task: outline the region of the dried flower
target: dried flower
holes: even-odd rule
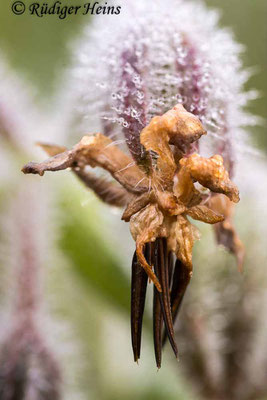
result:
[[[95,126],[103,132],[86,136],[70,150],[54,145],[41,145],[52,158],[42,163],[29,163],[23,169],[23,173],[37,173],[42,176],[45,171],[55,171],[71,168],[101,199],[110,204],[125,207],[122,219],[130,222],[130,227],[136,246],[132,270],[132,338],[135,361],[140,357],[141,329],[147,281],[147,276],[152,280],[156,288],[154,292],[154,338],[157,366],[161,364],[162,320],[176,356],[177,352],[173,331],[173,324],[192,273],[192,247],[199,234],[187,217],[213,224],[223,223],[225,210],[221,213],[216,212],[213,196],[226,196],[230,201],[239,202],[238,188],[231,182],[235,142],[239,140],[240,125],[248,122],[241,109],[247,95],[240,94],[245,75],[240,71],[239,48],[228,33],[216,28],[217,16],[200,5],[182,1],[165,4],[159,0],[148,6],[139,1],[130,2],[118,19],[110,19],[108,24],[98,19],[98,27],[93,27],[91,40],[86,40],[76,53],[79,62],[74,71],[72,96],[88,130]],[[228,247],[240,257],[237,237],[228,218],[227,240],[222,240],[222,229],[217,229],[218,241]],[[119,184],[98,179],[86,170],[87,165],[93,168],[100,167],[109,172]],[[126,154],[120,147],[125,141],[131,155]],[[174,253],[177,259],[174,269],[172,258]]]
[[[116,191],[109,192],[109,185],[104,192],[116,197],[117,204],[127,206],[122,218],[130,223],[131,232],[136,244],[136,259],[133,263],[133,297],[132,306],[133,342],[135,361],[140,356],[140,325],[144,301],[142,294],[148,278],[135,281],[136,268],[143,268],[158,290],[159,294],[155,291],[155,303],[159,301],[169,339],[176,355],[177,351],[173,330],[173,319],[180,304],[185,290],[192,274],[192,250],[194,242],[198,237],[196,229],[188,220],[186,216],[212,224],[222,221],[224,217],[204,205],[207,196],[195,188],[194,182],[198,182],[215,193],[223,193],[235,202],[239,201],[238,189],[230,180],[227,172],[224,168],[222,157],[217,155],[208,159],[200,156],[196,153],[186,157],[181,154],[175,158],[169,143],[175,143],[176,148],[181,152],[181,148],[187,148],[202,135],[206,133],[197,118],[178,105],[160,117],[154,117],[146,128],[140,133],[140,141],[151,158],[151,166],[138,166],[106,137],[101,134],[86,136],[71,150],[62,151],[60,147],[44,145],[49,154],[56,154],[43,163],[29,163],[23,168],[23,172],[43,175],[45,171],[55,171],[71,168],[107,203],[109,198],[100,191],[101,185],[95,185],[96,177],[91,185],[90,175],[86,176],[85,169],[87,165],[104,168],[123,186],[125,195],[121,197],[122,188]],[[182,279],[181,286],[175,287],[171,294],[173,301],[172,305],[170,298],[171,271],[167,260],[172,257],[173,252],[180,262],[180,274],[187,277]],[[155,340],[157,364],[160,368],[160,356],[159,340]],[[159,309],[155,304],[154,313],[156,318],[160,318]],[[144,253],[146,244],[152,253],[148,257]],[[155,336],[162,325],[156,322]],[[158,242],[157,238],[167,238]],[[151,247],[153,242],[157,242],[155,247]],[[140,291],[140,295],[136,297],[136,291]],[[135,331],[134,325],[139,326]]]

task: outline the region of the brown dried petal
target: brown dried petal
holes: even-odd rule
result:
[[[169,144],[173,144],[178,146],[181,144],[187,144],[195,141],[199,139],[202,134],[207,134],[198,118],[192,114],[186,111],[182,105],[178,104],[174,108],[163,115],[152,118],[151,122],[142,131],[140,135],[140,141],[147,151],[153,151],[158,155],[157,164],[157,176],[166,189],[172,185],[174,175],[177,167]]]
[[[194,180],[199,182],[203,186],[208,188],[212,191],[218,193],[222,193],[229,197],[229,199],[235,202],[239,202],[239,192],[237,187],[229,178],[228,172],[226,170],[223,165],[223,159],[220,155],[216,155],[208,159],[200,156],[195,153],[188,158],[184,158],[180,160],[180,164],[182,167],[180,174],[184,173],[184,169],[186,169]]]
[[[73,171],[83,183],[97,195],[101,200],[110,205],[120,207],[127,206],[128,202],[132,200],[133,196],[126,191],[123,187],[117,185],[113,182],[109,182],[104,178],[98,177],[84,169],[78,169],[73,168]],[[49,144],[37,143],[49,156],[54,156],[63,152],[67,151],[66,147]]]
[[[178,215],[183,213],[188,209],[185,205],[178,201],[174,194],[168,191],[161,191],[157,190],[156,192],[155,190],[155,197],[159,207],[172,216],[174,215]]]
[[[127,207],[124,212],[121,219],[127,222],[129,222],[130,218],[135,214],[141,210],[142,208],[146,207],[150,200],[151,195],[149,193],[145,193],[133,199],[127,206]]]
[[[42,163],[30,163],[23,167],[22,171],[25,173],[30,173],[43,175],[45,171],[56,171],[65,169],[69,167],[76,167],[83,168],[87,165],[94,167],[98,166],[106,170],[124,187],[132,193],[141,193],[148,190],[148,181],[145,175],[135,164],[131,158],[123,153],[110,139],[99,133],[94,135],[84,136],[80,142],[71,150],[57,155]]]
[[[181,215],[177,217],[177,223],[175,226],[175,235],[177,246],[175,253],[178,259],[189,268],[193,269],[192,268],[192,253],[193,247],[195,240],[199,239],[198,229],[190,223],[185,216]]]
[[[188,207],[191,207],[197,205],[201,203],[203,197],[199,191],[195,188],[193,181],[189,172],[184,168],[183,168],[176,174],[176,178],[174,182],[173,191],[175,195],[179,202],[180,202]]]
[[[211,209],[204,205],[199,205],[189,208],[186,213],[186,214],[193,218],[193,219],[201,221],[206,223],[213,224],[224,221],[224,216],[220,214],[217,213]]]
[[[161,212],[156,204],[150,204],[144,208],[136,214],[131,217],[130,222],[130,230],[134,240],[136,241],[136,249],[138,260],[145,270],[150,278],[156,286],[159,291],[161,291],[161,287],[157,278],[155,274],[153,273],[151,264],[149,265],[143,254],[143,249],[146,243],[153,242],[160,236],[161,231],[164,218]]]
[[[45,171],[57,171],[66,169],[72,166],[75,160],[75,155],[74,151],[66,151],[64,152],[56,155],[41,163],[39,163],[31,162],[27,164],[22,168],[22,172],[26,174],[38,174],[43,177]]]

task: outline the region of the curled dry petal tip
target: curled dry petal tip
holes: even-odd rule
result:
[[[195,153],[188,157],[180,160],[180,165],[186,169],[190,174],[193,179],[198,182],[205,187],[210,189],[212,192],[225,194],[231,200],[235,202],[239,202],[239,192],[237,186],[229,179],[229,175],[225,168],[223,164],[223,159],[220,155],[216,155],[211,157],[207,159]]]

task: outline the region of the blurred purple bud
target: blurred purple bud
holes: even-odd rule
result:
[[[45,210],[44,196],[39,193],[30,186],[24,184],[23,189],[18,193],[13,202],[8,220],[10,233],[10,250],[15,272],[12,274],[14,278],[14,288],[10,285],[15,292],[12,297],[12,310],[6,325],[8,325],[1,341],[0,352],[0,400],[60,400],[61,384],[61,373],[57,362],[52,350],[50,349],[39,322],[41,315],[40,305],[41,301],[40,280],[41,259],[43,258],[42,249],[46,233],[44,222]]]

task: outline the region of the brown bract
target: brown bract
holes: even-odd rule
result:
[[[241,246],[231,227],[231,215],[225,214],[225,208],[218,207],[217,197],[211,197],[211,193],[219,193],[228,203],[240,201],[237,186],[231,181],[223,163],[223,158],[217,154],[209,158],[205,158],[196,153],[188,154],[188,149],[192,143],[198,141],[206,132],[197,117],[186,111],[182,105],[178,105],[161,116],[154,117],[149,124],[140,132],[140,141],[150,161],[146,167],[137,166],[132,157],[123,153],[111,140],[100,133],[84,136],[80,142],[70,150],[52,145],[42,145],[43,149],[52,157],[41,163],[30,163],[23,167],[22,172],[43,175],[45,171],[55,171],[71,168],[79,178],[103,200],[109,204],[126,207],[122,219],[130,222],[131,233],[136,243],[136,252],[133,263],[133,274],[142,267],[155,286],[159,294],[154,303],[155,326],[160,326],[163,317],[169,339],[175,352],[177,351],[173,336],[172,321],[176,316],[192,273],[192,251],[194,243],[199,237],[196,227],[192,225],[188,217],[210,224],[216,224],[218,240],[232,251],[239,255]],[[87,170],[86,166],[100,167],[109,172],[114,179],[112,182],[99,178]],[[139,299],[138,303],[141,308],[135,309],[134,326],[135,335],[141,335],[136,318],[140,321],[144,302]],[[144,287],[146,280],[137,277],[133,281],[140,296],[145,293]],[[157,365],[160,365],[160,352],[158,331],[155,335]],[[135,359],[139,358],[140,337],[134,337]],[[178,260],[172,277],[172,263],[166,260],[174,253]],[[232,232],[232,239],[225,239],[224,231]],[[161,304],[163,316],[159,314],[159,304]],[[159,253],[151,254],[152,248]],[[166,274],[169,269],[170,280]]]

